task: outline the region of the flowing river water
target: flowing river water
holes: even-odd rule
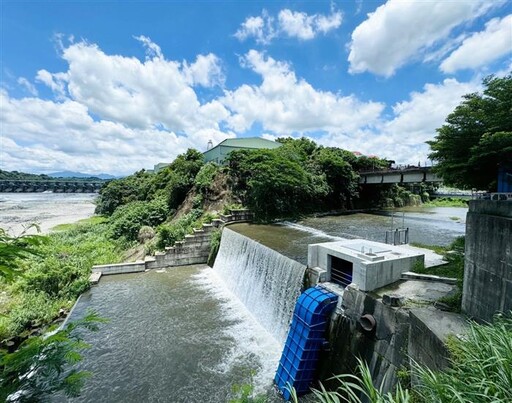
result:
[[[291,271],[303,270],[299,264],[289,261],[271,250],[230,231],[231,235],[221,246],[220,258],[213,269],[203,265],[174,268],[135,274],[103,277],[98,285],[82,295],[70,316],[71,320],[82,317],[90,308],[109,320],[98,332],[85,332],[84,339],[92,346],[84,352],[84,359],[78,367],[92,372],[93,376],[87,381],[80,398],[70,399],[57,396],[52,401],[94,402],[226,402],[233,396],[232,387],[236,384],[253,383],[257,391],[269,393],[272,400],[279,401],[271,384],[283,346],[283,330],[287,325],[287,311],[292,306],[286,298],[295,294],[300,286]],[[429,244],[447,244],[464,233],[466,208],[422,208],[397,212],[392,219],[390,213],[350,215],[308,218],[298,222],[264,226],[237,224],[228,227],[302,263],[306,260],[308,244],[355,236],[382,241],[386,230],[403,224],[411,230],[411,241]],[[29,207],[3,209],[0,224],[5,224],[4,212],[20,218],[24,210],[31,209],[40,217],[51,216],[61,209],[54,207],[71,202],[67,195],[39,195],[39,199]],[[280,266],[284,273],[276,278],[267,266]],[[52,206],[49,211],[44,211],[44,205]],[[281,304],[282,308],[275,310],[275,304]],[[244,271],[251,264],[254,270]],[[288,281],[279,281],[284,276]]]

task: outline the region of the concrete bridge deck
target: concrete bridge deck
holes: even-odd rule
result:
[[[398,169],[390,169],[374,171],[362,172],[359,173],[360,176],[359,183],[368,185],[375,184],[389,184],[433,182],[442,182],[442,179],[432,172],[430,167],[410,167],[412,168]]]

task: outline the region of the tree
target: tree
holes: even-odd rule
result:
[[[16,237],[9,235],[4,229],[0,228],[0,278],[8,282],[12,282],[16,277],[22,274],[18,262],[19,259],[25,259],[32,255],[40,255],[40,251],[38,247],[49,242],[49,237],[38,235],[28,235],[24,233]]]
[[[464,101],[448,116],[444,125],[437,129],[437,135],[434,140],[427,142],[433,151],[428,157],[438,163],[433,169],[442,177],[445,184],[461,188],[474,188],[491,191],[496,189],[497,174],[500,165],[512,161],[512,74],[502,77],[490,76],[483,80],[484,90],[482,94],[476,93],[464,95]]]
[[[39,402],[48,401],[49,396],[61,391],[68,397],[74,397],[79,396],[83,385],[90,373],[71,367],[82,360],[81,350],[90,347],[82,339],[77,329],[98,330],[98,324],[106,321],[93,312],[88,312],[84,318],[67,324],[63,329],[41,336],[30,337],[23,342],[15,352],[0,351],[0,400],[12,402]]]

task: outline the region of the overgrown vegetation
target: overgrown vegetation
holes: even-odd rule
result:
[[[127,246],[118,240],[114,240],[108,236],[108,224],[77,224],[69,230],[53,233],[47,237],[31,236],[24,236],[15,241],[24,246],[24,239],[44,239],[44,243],[39,241],[35,252],[10,260],[18,275],[11,283],[1,282],[0,288],[3,293],[0,302],[0,341],[23,338],[38,331],[71,307],[78,296],[89,287],[88,279],[92,265],[120,262],[122,255],[122,250]],[[5,240],[0,245],[0,254],[5,250]]]
[[[468,206],[468,202],[469,201],[458,198],[438,198],[424,202],[424,206],[429,207],[460,207],[467,208]]]

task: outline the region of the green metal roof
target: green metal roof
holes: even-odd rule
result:
[[[246,148],[265,148],[269,149],[273,148],[277,148],[281,146],[281,144],[273,141],[258,137],[248,137],[246,138],[233,138],[227,139],[218,144],[217,146],[235,147]]]

